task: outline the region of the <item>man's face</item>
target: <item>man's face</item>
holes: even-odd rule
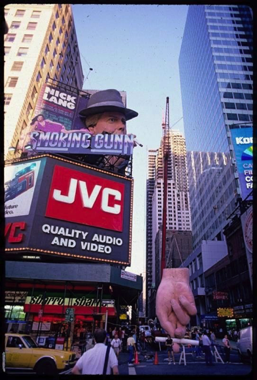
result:
[[[126,134],[126,120],[124,114],[123,114],[119,112],[104,112],[101,117],[97,123],[95,127],[89,127],[89,130],[94,134],[92,135],[100,134],[104,132],[106,132],[110,134]]]

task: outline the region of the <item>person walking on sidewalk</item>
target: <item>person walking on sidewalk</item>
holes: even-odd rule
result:
[[[117,332],[111,342],[111,346],[112,346],[117,357],[118,358],[119,356],[120,351],[121,353],[121,340],[119,338]]]
[[[166,347],[167,345],[168,359],[168,365],[169,363],[170,365],[173,358],[173,363],[175,366],[175,360],[173,348],[173,341],[170,335],[167,335],[167,339],[165,343]],[[172,360],[171,358],[172,355]]]
[[[111,374],[111,369],[114,375],[119,375],[118,366],[118,361],[114,351],[112,347],[110,347],[109,355],[107,360],[107,351],[108,346],[105,345],[106,337],[106,331],[102,329],[96,329],[94,333],[95,346],[91,349],[87,350],[78,360],[73,368],[72,367],[71,373],[75,375],[85,374],[94,375],[101,375],[104,373],[105,361],[106,359],[107,361],[106,374]]]
[[[225,359],[224,361],[228,363],[230,363],[230,343],[228,337],[228,335],[225,335],[222,341],[224,346],[225,355]]]
[[[206,365],[213,365],[212,360],[212,355],[210,347],[211,347],[211,342],[209,338],[206,333],[206,331],[204,331],[202,337],[203,346],[203,350],[205,354],[205,357]]]
[[[127,348],[129,353],[128,364],[130,366],[131,366],[134,364],[132,363],[133,359],[136,346],[135,348],[135,346],[136,344],[134,339],[132,335],[134,334],[131,332],[130,331],[129,336],[127,340]]]

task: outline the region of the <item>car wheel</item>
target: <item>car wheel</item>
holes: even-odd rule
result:
[[[36,365],[35,370],[37,374],[38,375],[56,375],[57,373],[57,369],[56,365],[53,360],[49,359],[45,360],[42,360]]]

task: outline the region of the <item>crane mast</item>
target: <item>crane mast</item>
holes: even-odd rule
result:
[[[166,106],[165,119],[162,124],[163,132],[163,204],[162,227],[162,241],[161,264],[161,275],[163,274],[163,270],[166,266],[166,260],[165,256],[166,252],[166,230],[167,208],[167,199],[168,177],[168,163],[170,155],[170,136],[169,113],[169,96],[166,99]]]

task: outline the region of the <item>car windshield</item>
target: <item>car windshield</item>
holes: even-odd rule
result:
[[[37,348],[38,346],[33,339],[29,336],[23,336],[23,339],[28,347],[31,348]]]

